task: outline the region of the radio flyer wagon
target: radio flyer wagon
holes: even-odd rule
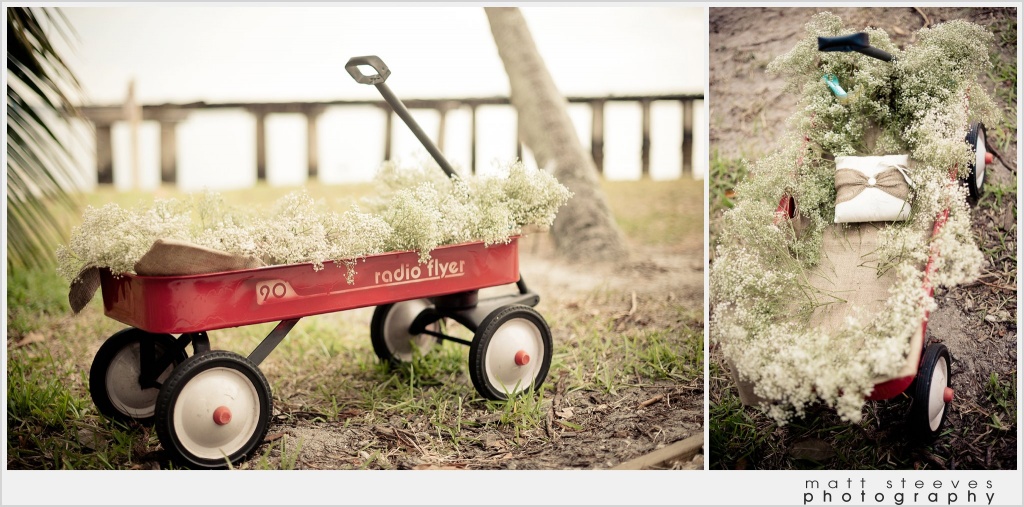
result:
[[[391,364],[411,361],[416,350],[424,353],[441,339],[469,345],[469,375],[476,390],[483,398],[499,400],[539,387],[546,377],[552,357],[552,337],[546,320],[535,309],[540,297],[528,289],[519,274],[517,236],[505,244],[486,245],[479,242],[437,247],[423,265],[416,251],[394,252],[370,256],[361,261],[352,284],[346,267],[327,262],[319,272],[308,263],[185,276],[113,275],[108,269],[100,272],[104,314],[131,327],[108,337],[95,356],[90,371],[90,392],[97,408],[110,419],[154,423],[161,443],[173,459],[189,467],[211,468],[241,461],[258,447],[267,433],[272,414],[271,388],[258,367],[302,317],[376,305],[370,325],[370,340],[378,358]],[[384,83],[390,73],[379,57],[353,57],[345,67],[359,83],[374,84],[397,114],[401,116],[449,176],[455,172]],[[211,348],[208,331],[275,321],[280,322],[248,356]],[[471,342],[445,334],[445,324],[449,319],[475,332]],[[477,297],[479,289],[515,283],[517,292],[488,298]],[[371,66],[377,74],[363,75],[358,66]],[[185,348],[191,344],[193,353],[189,358]]]
[[[826,224],[822,233],[820,262],[800,273],[808,283],[810,292],[840,294],[844,297],[812,309],[805,326],[827,334],[841,331],[851,317],[884,315],[891,287],[898,281],[895,269],[882,269],[878,253],[882,233],[888,222],[904,218],[850,220],[846,223]],[[890,399],[905,393],[913,398],[908,422],[916,437],[933,438],[940,433],[954,396],[950,380],[951,354],[941,342],[925,343],[929,312],[922,308],[908,336],[910,352],[896,374],[876,377],[867,399],[874,400]],[[968,175],[962,180],[957,179],[958,167],[951,167],[946,185],[966,186],[967,204],[976,204],[983,191],[986,166],[994,159],[986,147],[984,124],[976,122],[967,126],[966,142],[974,154]],[[869,45],[867,32],[838,37],[818,37],[818,51],[854,51],[888,62],[894,60],[890,54]],[[781,197],[773,217],[763,226],[792,230],[798,239],[803,223],[796,198],[787,190],[778,186]],[[898,179],[907,179],[909,160],[905,156],[835,157],[837,181],[843,164],[870,162],[903,173]],[[926,261],[914,267],[922,271],[921,300],[929,300],[933,296],[936,268],[941,252],[930,240]],[[733,375],[738,384],[741,401],[746,405],[771,404],[776,400],[763,398],[755,392],[756,384],[732,366]],[[916,232],[932,240],[941,234],[950,217],[951,208],[941,210],[928,228]],[[859,184],[872,191],[881,186],[882,172],[866,174]],[[838,99],[846,96],[835,77],[826,75],[824,80]],[[792,177],[800,177],[799,171],[805,162],[801,154]],[[868,212],[874,212],[884,204],[880,201],[870,203]],[[808,138],[804,137],[800,153],[808,153]],[[726,264],[717,269],[729,269]]]

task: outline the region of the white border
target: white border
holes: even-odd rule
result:
[[[709,306],[710,230],[710,182],[711,177],[710,124],[710,96],[709,91],[710,73],[710,7],[704,7],[705,27],[704,39],[705,43],[704,59],[705,65],[704,72],[705,76],[704,97],[704,129],[705,135],[702,140],[706,156],[704,182],[704,271],[703,275],[704,283],[703,305],[704,339],[703,369],[704,407],[704,470],[709,470],[710,462],[709,402],[709,343],[708,326],[710,317]]]
[[[36,472],[16,471],[4,473],[5,486],[3,504],[127,505],[154,504],[254,505],[339,504],[382,505],[745,505],[888,505],[900,502],[913,505],[990,505],[1021,505],[1021,477],[1018,471],[904,471],[439,471],[244,471],[232,472],[200,471]]]
[[[406,472],[382,471],[300,471],[288,472],[128,471],[106,472],[68,471],[6,471],[6,446],[0,453],[4,458],[2,504],[138,505],[143,504],[217,504],[278,505],[295,504],[536,505],[549,504],[582,505],[626,505],[649,504],[674,505],[713,504],[785,505],[802,503],[807,492],[822,492],[831,480],[837,481],[833,503],[842,504],[843,485],[855,495],[896,491],[884,482],[907,480],[912,494],[914,481],[920,480],[927,484],[919,492],[959,493],[956,505],[966,505],[967,485],[973,479],[980,484],[978,491],[995,493],[995,504],[1021,505],[1021,378],[1018,372],[1018,416],[1017,470],[1005,471],[642,471],[463,471],[453,472],[431,471]],[[900,4],[885,2],[702,2],[708,22],[709,7],[776,6],[819,6],[850,7],[890,6],[956,6],[939,2]],[[708,320],[708,175],[705,179],[705,275],[705,330]],[[710,122],[707,64],[705,70],[705,134]],[[708,408],[708,354],[705,346],[705,420]],[[1020,25],[1022,2],[995,2],[984,6],[1017,7]],[[908,497],[905,504],[929,504],[927,497],[914,502]],[[822,488],[808,488],[807,480],[818,480]],[[1018,371],[1023,344],[1017,338]],[[1018,252],[1021,244],[1021,220],[1018,214]],[[1018,211],[1024,202],[1018,181]],[[1018,295],[1024,284],[1018,274]],[[709,49],[705,47],[705,63],[709,63]],[[860,498],[851,498],[851,504],[862,504]],[[946,482],[936,491],[935,480]],[[895,497],[886,495],[887,503],[895,503]],[[705,426],[705,449],[710,437]],[[6,289],[6,270],[0,277]],[[710,158],[706,133],[705,154]],[[815,503],[828,504],[820,495]],[[938,503],[945,504],[949,496],[942,496]],[[1022,115],[1018,107],[1018,133]],[[0,353],[6,366],[6,349]],[[29,4],[4,2],[4,6]],[[48,5],[81,5],[62,2]],[[1017,322],[1022,313],[1018,301]],[[853,487],[862,480],[866,481],[862,487]],[[6,262],[6,247],[0,257]],[[1018,63],[1022,52],[1018,43]],[[993,481],[990,489],[983,481]],[[2,325],[6,337],[6,319]]]

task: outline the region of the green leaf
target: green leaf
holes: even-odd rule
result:
[[[51,34],[69,41],[73,30],[60,9],[46,8],[8,7],[7,12],[7,136],[7,210],[8,268],[50,265],[55,259],[54,248],[68,236],[57,217],[60,211],[78,211],[78,200],[69,193],[76,174],[69,151],[58,134],[60,126],[67,126],[68,120],[78,114],[72,99],[81,95],[80,83],[51,42]]]

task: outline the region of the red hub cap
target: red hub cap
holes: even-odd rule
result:
[[[944,389],[943,396],[943,400],[945,403],[949,403],[953,400],[954,394],[953,388],[947,387],[945,388]]]
[[[225,406],[221,406],[214,410],[213,419],[216,424],[222,426],[228,424],[231,420],[232,415],[230,409]]]
[[[991,153],[985,153],[984,158],[986,164],[991,164],[993,161],[993,154]]]
[[[516,353],[515,358],[515,363],[519,366],[523,366],[529,363],[531,357],[523,350],[521,350]]]

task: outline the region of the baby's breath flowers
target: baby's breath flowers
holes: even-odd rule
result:
[[[787,90],[800,94],[799,105],[777,150],[753,165],[748,178],[737,187],[737,205],[726,213],[710,279],[712,311],[709,332],[742,379],[754,383],[754,392],[767,402],[761,406],[782,425],[813,403],[824,402],[846,420],[859,421],[864,401],[878,379],[894,377],[907,361],[911,337],[936,302],[923,290],[924,264],[932,253],[938,254],[930,284],[949,287],[977,278],[984,260],[969,230],[971,223],[963,186],[950,183],[951,168],[963,179],[974,156],[964,140],[970,121],[993,122],[998,112],[977,77],[989,68],[988,48],[993,36],[978,25],[955,20],[919,31],[914,45],[900,51],[883,30],[867,29],[872,45],[896,56],[891,64],[852,52],[818,52],[817,37],[854,33],[831,13],[819,13],[807,24],[805,37],[768,66],[768,71],[786,77]],[[915,182],[910,220],[886,224],[879,234],[878,269],[895,275],[881,314],[866,315],[853,311],[842,326],[827,333],[808,325],[810,317],[823,299],[805,277],[821,260],[824,229],[832,226],[835,211],[834,156],[898,154],[911,154],[910,176]],[[774,209],[785,194],[795,197],[800,211],[799,231],[790,220],[779,223]],[[825,74],[835,75],[849,96],[843,101],[836,98],[822,79]],[[931,238],[932,224],[943,209],[950,212],[940,234]]]
[[[440,169],[430,166],[412,169],[386,165],[377,177],[386,189],[381,196],[363,203],[369,211],[365,212],[357,205],[341,213],[331,211],[303,191],[290,193],[277,201],[266,215],[249,215],[230,208],[219,194],[207,192],[182,199],[166,199],[127,210],[113,203],[99,208],[87,207],[81,225],[72,230],[71,241],[57,250],[59,274],[73,282],[84,267],[106,267],[116,274],[133,273],[134,265],[158,238],[175,239],[230,253],[258,258],[268,265],[311,263],[317,271],[330,261],[348,266],[348,281],[352,284],[356,260],[387,251],[418,250],[421,262],[428,262],[431,251],[439,246],[475,241],[491,244],[507,242],[527,225],[551,226],[558,208],[562,207],[572,194],[548,173],[513,162],[495,175],[448,179]]]

